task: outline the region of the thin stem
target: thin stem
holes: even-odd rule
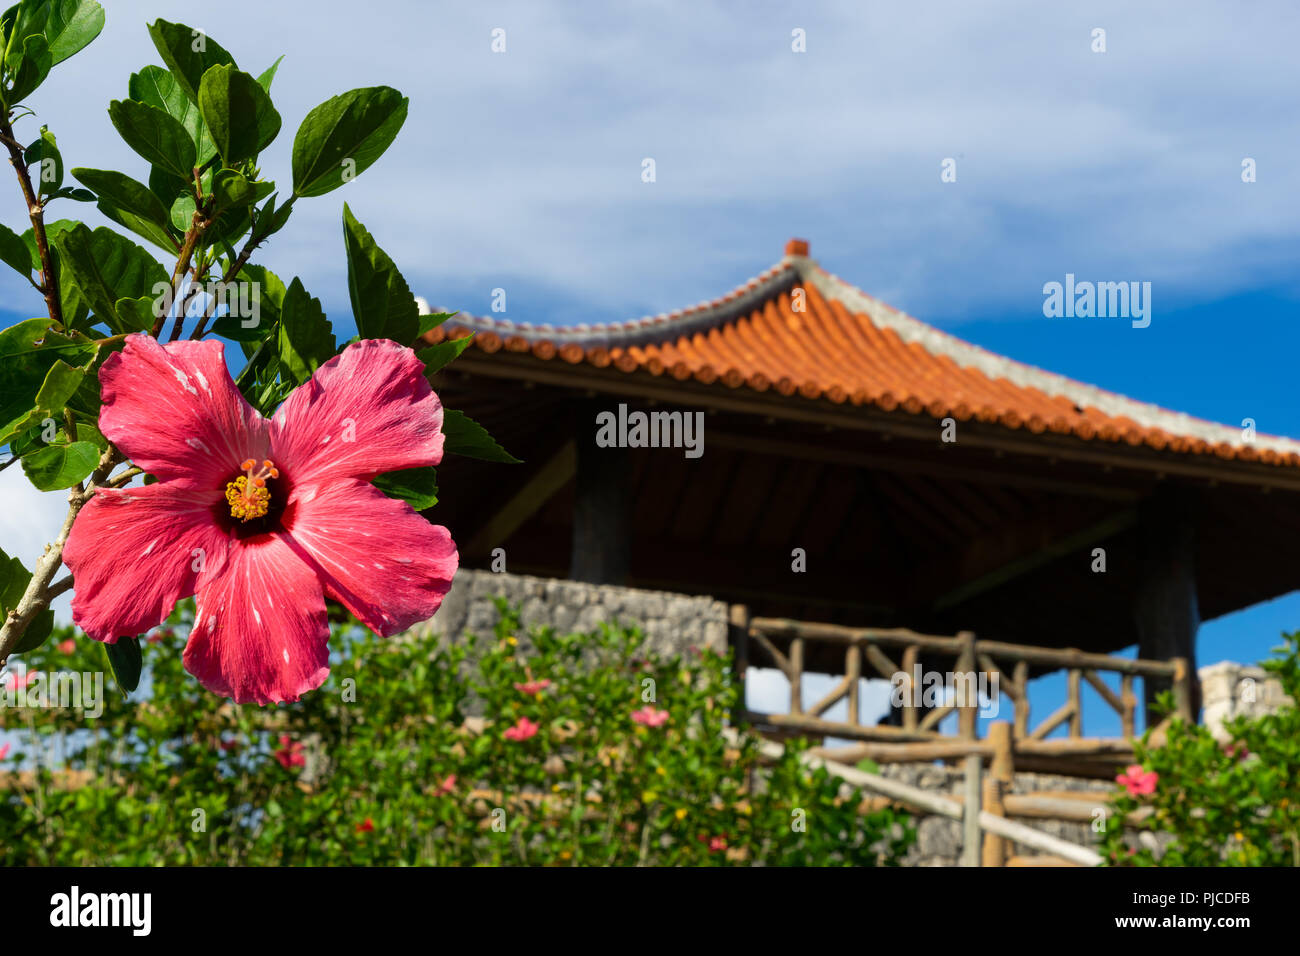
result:
[[[34,240],[41,265],[41,283],[36,287],[45,297],[49,316],[61,329],[64,325],[58,285],[53,270],[52,257],[43,217],[44,207],[34,191],[23,153],[24,149],[15,137],[9,112],[0,110],[0,140],[8,151],[11,164],[15,169],[32,224]]]
[[[72,588],[74,583],[72,575],[70,574],[64,577],[47,588],[47,596],[52,600]]]
[[[62,564],[63,550],[74,522],[81,509],[104,483],[114,467],[122,460],[120,452],[111,444],[101,455],[99,466],[92,475],[87,488],[73,487],[69,492],[67,513],[58,536],[37,561],[31,578],[22,596],[0,626],[0,667],[5,662],[28,627],[38,614],[47,608],[52,598],[51,583]]]
[[[268,237],[255,226],[248,239],[235,260],[225,272],[220,281],[223,286],[234,280],[242,269],[247,264],[257,247]],[[192,341],[200,339],[206,331],[207,324],[211,318],[215,305],[215,299],[205,310],[204,314],[190,337]],[[296,199],[294,195],[281,210],[292,205]]]

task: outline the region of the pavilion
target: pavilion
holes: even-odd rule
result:
[[[426,336],[430,344],[475,332],[473,346],[435,383],[445,403],[479,421],[524,464],[510,467],[461,458],[443,462],[437,520],[453,529],[466,567],[486,567],[499,547],[513,572],[711,595],[767,616],[948,633],[966,630],[1002,641],[1109,653],[1136,644],[1142,658],[1194,660],[1198,623],[1300,587],[1300,443],[1195,419],[990,353],[889,307],[816,265],[805,241],[792,239],[779,263],[719,299],[653,318],[597,325],[551,326],[459,315]],[[596,442],[598,415],[619,414],[631,411],[703,413],[702,455],[671,447],[604,447]]]

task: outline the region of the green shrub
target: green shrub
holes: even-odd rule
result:
[[[1167,845],[1158,853],[1147,847],[1131,848],[1125,845],[1123,827],[1112,824],[1104,837],[1102,851],[1111,864],[1141,866],[1300,866],[1300,708],[1294,705],[1256,718],[1236,717],[1223,724],[1232,739],[1225,745],[1215,740],[1206,727],[1173,719],[1163,746],[1152,746],[1150,730],[1135,747],[1136,760],[1148,772],[1159,774],[1152,795],[1138,798],[1122,786],[1113,803],[1121,815],[1148,806],[1154,812],[1143,821],[1139,829],[1166,834]],[[1261,664],[1277,677],[1292,700],[1300,704],[1300,632],[1284,636],[1286,644],[1276,649],[1280,655]],[[1164,709],[1172,710],[1172,702],[1165,698]]]
[[[861,794],[842,789],[834,777],[802,767],[792,746],[776,765],[760,767],[755,738],[723,735],[737,697],[726,658],[708,651],[665,659],[644,651],[638,631],[607,625],[595,634],[520,633],[518,615],[504,607],[493,641],[446,643],[415,635],[383,641],[352,625],[335,627],[333,672],[325,685],[299,703],[278,708],[237,707],[205,691],[182,670],[181,653],[190,610],[186,606],[144,648],[145,683],[130,702],[109,686],[102,716],[91,720],[72,710],[28,708],[0,710],[5,728],[23,737],[4,763],[12,782],[0,807],[0,860],[8,864],[105,864],[764,865],[896,864],[916,837],[907,816],[893,811],[860,812]],[[103,649],[81,636],[65,655],[67,631],[28,656],[31,669],[105,671]],[[15,760],[29,767],[41,744],[40,768],[18,780]]]

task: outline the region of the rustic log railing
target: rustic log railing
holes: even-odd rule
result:
[[[1133,659],[1076,650],[1037,647],[979,639],[969,631],[953,636],[927,635],[904,629],[851,628],[839,625],[768,618],[749,618],[743,606],[735,606],[731,618],[741,679],[756,646],[788,679],[792,688],[788,714],[746,713],[749,720],[777,731],[876,742],[860,747],[862,755],[876,761],[954,759],[972,754],[970,747],[952,747],[958,741],[978,741],[978,688],[997,686],[999,700],[1004,692],[1013,705],[1013,739],[1016,752],[1027,756],[1077,758],[1117,758],[1131,751],[1139,702],[1133,686],[1135,677],[1171,679],[1178,716],[1193,722],[1194,676],[1185,658],[1164,661]],[[810,644],[839,645],[844,651],[843,677],[826,695],[808,707],[803,703],[802,683],[806,653]],[[936,657],[953,659],[951,672],[966,691],[928,711],[917,705],[914,684],[923,652],[931,662]],[[881,677],[902,689],[901,726],[862,724],[860,711],[859,678]],[[1065,704],[1031,728],[1028,686],[1030,668],[1065,669],[1068,684]],[[1092,739],[1082,737],[1082,687],[1086,682],[1120,718],[1122,733],[1120,738]],[[832,706],[847,698],[848,721],[829,721],[823,716]],[[955,712],[958,718],[957,736],[939,733],[939,722]],[[1121,675],[1118,694],[1098,676],[1106,671]],[[1046,739],[1062,725],[1068,726],[1066,738]]]

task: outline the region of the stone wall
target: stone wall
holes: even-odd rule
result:
[[[435,617],[422,628],[454,638],[468,631],[482,638],[489,637],[499,616],[493,598],[502,597],[520,609],[523,626],[550,626],[563,633],[595,630],[601,622],[614,620],[639,626],[646,636],[649,648],[663,654],[682,653],[694,645],[724,651],[727,645],[727,604],[712,598],[487,571],[461,569],[457,574],[452,588]]]
[[[1199,669],[1198,674],[1201,682],[1203,702],[1203,722],[1217,739],[1226,744],[1229,736],[1223,729],[1223,721],[1238,716],[1254,717],[1275,712],[1282,707],[1293,703],[1284,693],[1280,681],[1261,668],[1225,661]]]

